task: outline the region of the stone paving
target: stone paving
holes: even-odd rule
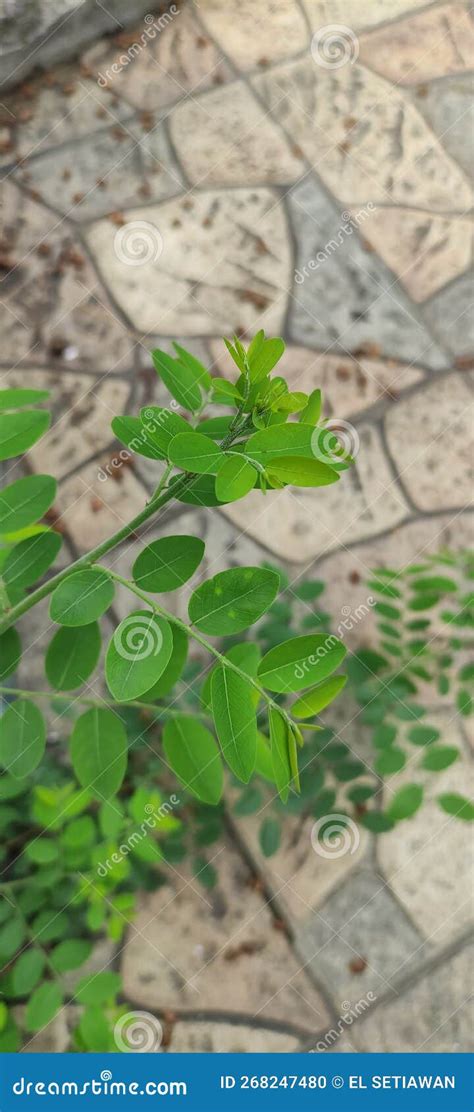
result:
[[[29,454],[29,466],[60,478],[56,510],[73,552],[92,546],[135,513],[157,481],[153,463],[139,459],[104,483],[99,474],[114,453],[110,417],[162,398],[147,352],[179,338],[218,373],[228,365],[222,333],[252,334],[260,326],[287,339],[285,372],[295,390],[323,386],[327,412],[352,422],[360,435],[361,453],[339,489],[273,492],[263,509],[256,496],[209,514],[180,506],[174,513],[173,532],[202,532],[214,572],[234,561],[279,560],[293,579],[311,568],[327,581],[327,606],[335,614],[364,591],[362,578],[373,563],[405,564],[442,547],[461,548],[473,541],[469,514],[473,376],[472,251],[472,25],[466,4],[415,0],[209,0],[181,5],[143,46],[145,23],[92,44],[79,60],[29,77],[24,85],[5,94],[0,110],[0,167],[4,217],[1,252],[2,382],[51,388],[56,423]],[[129,1006],[164,1014],[172,1050],[468,1050],[469,876],[465,829],[428,803],[415,819],[375,843],[367,833],[356,852],[330,862],[314,855],[307,828],[288,815],[279,852],[267,862],[259,850],[254,818],[230,819],[228,840],[217,848],[219,884],[204,893],[182,866],[165,888],[145,896],[120,958]],[[470,757],[455,714],[439,707],[443,728],[462,748],[464,759],[441,775],[447,789],[465,789]],[[67,1026],[63,1016],[28,1049],[67,1048]],[[345,733],[356,750],[361,741],[347,705],[341,703]],[[349,648],[373,635],[369,619],[348,638]],[[117,555],[128,569],[134,542]]]

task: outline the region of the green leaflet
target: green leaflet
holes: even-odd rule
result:
[[[321,389],[314,389],[308,397],[307,405],[300,415],[300,422],[309,425],[316,426],[321,416],[322,400]]]
[[[51,415],[46,411],[37,411],[32,409],[22,413],[0,413],[0,461],[8,460],[25,452],[43,435],[50,425]]]
[[[4,681],[9,675],[15,671],[21,658],[21,640],[16,628],[11,627],[0,636],[0,681]]]
[[[253,383],[259,382],[269,374],[277,363],[281,358],[285,349],[285,344],[282,338],[272,338],[266,339],[262,330],[254,337],[249,346],[248,351],[248,363],[250,380]]]
[[[278,593],[279,585],[279,577],[277,573],[264,568],[249,567],[232,569],[220,573],[201,584],[191,597],[189,604],[189,617],[196,627],[204,633],[218,635],[238,633],[253,624],[269,607]]]
[[[185,471],[200,474],[216,474],[225,458],[221,449],[211,438],[201,433],[189,431],[191,432],[181,433],[174,437],[169,446],[169,456],[173,463]]]
[[[258,676],[262,684],[271,691],[283,693],[300,691],[317,681],[325,679],[339,666],[346,654],[346,649],[340,640],[331,634],[319,634],[293,638],[270,650],[264,657],[259,665]]]
[[[286,456],[313,459],[312,443],[315,429],[310,425],[306,425],[299,423],[271,426],[252,435],[246,444],[245,451],[247,455],[266,466],[268,461],[283,460]]]
[[[152,406],[148,406],[140,410],[140,420],[142,428],[145,432],[148,440],[160,454],[160,458],[168,458],[169,446],[172,440],[176,435],[189,432],[191,427],[183,417],[169,409]]]
[[[127,739],[122,722],[115,713],[105,708],[91,708],[77,719],[71,735],[70,746],[72,764],[77,778],[82,787],[90,790],[94,796],[102,801],[115,794],[123,781],[127,765]]]
[[[287,456],[282,459],[272,458],[268,460],[266,468],[271,479],[276,478],[281,482],[302,487],[317,487],[331,484],[338,481],[340,476],[329,466],[317,460],[294,456]]]
[[[0,718],[0,764],[15,780],[20,780],[29,775],[37,766],[41,760],[44,753],[46,734],[44,720],[37,706],[27,698],[20,698],[9,704],[5,712]]]
[[[12,988],[16,996],[28,996],[36,985],[42,974],[45,964],[45,956],[39,950],[31,949],[23,952],[16,961],[12,973]]]
[[[412,817],[420,807],[423,799],[423,788],[415,784],[410,784],[403,787],[396,792],[391,801],[387,811],[388,816],[395,822],[403,820]]]
[[[345,685],[347,681],[347,675],[334,677],[319,685],[307,692],[292,705],[291,712],[292,716],[299,718],[307,718],[317,714],[332,702]]]
[[[278,850],[281,839],[281,830],[280,823],[275,818],[267,817],[263,821],[260,827],[259,834],[259,841],[262,852],[265,857],[270,857]]]
[[[290,759],[288,726],[284,717],[274,708],[269,708],[269,714],[270,736],[274,778],[280,797],[285,804],[287,800],[290,786],[293,778],[292,765]]]
[[[52,477],[45,475],[35,475],[20,479],[3,489],[0,495],[0,533],[5,534],[15,532],[37,521],[51,505],[56,495],[57,483]]]
[[[246,459],[240,456],[229,455],[220,466],[216,476],[215,485],[216,495],[220,502],[228,503],[243,498],[255,485],[257,478],[257,471]]]
[[[171,657],[173,640],[169,623],[149,610],[137,610],[124,619],[115,631],[107,649],[105,668],[107,684],[113,697],[119,701],[126,701],[136,699],[151,688],[162,675]]]
[[[45,400],[50,396],[50,392],[46,390],[15,388],[0,389],[0,410],[2,411],[26,407]]]
[[[438,802],[443,810],[447,813],[454,816],[458,819],[465,821],[474,821],[474,803],[460,794],[451,792],[452,793],[445,793],[438,797]]]
[[[426,750],[421,763],[421,767],[431,771],[438,772],[443,770],[448,767],[458,759],[459,755],[459,751],[456,747],[433,745]]]
[[[161,460],[166,459],[166,453],[146,426],[138,417],[125,415],[112,418],[111,426],[115,435],[126,447],[129,451],[150,459]]]
[[[29,1000],[26,1011],[26,1029],[30,1032],[39,1031],[51,1021],[62,1006],[63,1002],[63,997],[61,991],[56,982],[51,981],[47,981],[35,989]]]
[[[258,665],[260,658],[260,651],[258,645],[253,642],[245,641],[232,646],[224,652],[225,657],[240,668],[245,674],[252,678],[256,679]],[[211,687],[212,677],[214,668],[207,675],[202,686],[200,696],[202,705],[207,709],[211,709]],[[255,706],[257,706],[260,698],[257,690],[252,687],[252,698]]]
[[[186,489],[177,495],[177,501],[190,505],[201,507],[205,506],[210,507],[217,506],[221,504],[215,492],[215,478],[211,475],[197,475]],[[172,480],[171,488],[172,484],[183,477],[179,476]]]
[[[163,743],[167,761],[186,789],[203,802],[210,805],[216,805],[222,797],[223,787],[223,767],[218,747],[210,731],[197,720],[185,715],[177,715],[166,723],[163,735]]]
[[[406,756],[403,750],[394,746],[390,746],[383,750],[377,758],[375,762],[375,771],[380,777],[393,774],[401,770],[406,765]]]
[[[61,582],[52,594],[50,606],[50,616],[53,621],[68,627],[77,627],[87,625],[102,616],[112,603],[114,596],[114,584],[106,572],[96,569],[88,569],[75,572]]]
[[[3,578],[8,587],[23,588],[30,586],[38,580],[54,562],[62,544],[62,537],[57,533],[49,530],[37,534],[22,541],[18,544],[8,553],[3,570]]]
[[[163,672],[152,688],[143,693],[142,699],[146,702],[152,702],[168,694],[172,689],[182,674],[186,661],[188,649],[188,638],[186,633],[178,626],[170,622],[173,643],[171,656]]]
[[[56,690],[63,691],[73,690],[83,684],[95,669],[99,658],[101,643],[101,637],[98,622],[93,622],[88,625],[72,629],[63,627],[54,635],[48,647],[45,660],[45,668],[47,677],[50,683]]]
[[[194,380],[203,390],[207,391],[211,388],[212,380],[211,375],[201,362],[191,353],[186,350],[178,343],[173,341],[173,346],[181,363],[185,365],[188,370],[193,374]]]
[[[212,711],[221,748],[226,761],[236,776],[246,784],[249,780],[255,768],[257,744],[256,716],[251,685],[239,675],[220,664],[213,672],[211,684]]]
[[[200,409],[203,400],[199,384],[199,376],[190,365],[172,357],[158,348],[151,353],[155,369],[176,401],[186,409],[194,412]],[[202,384],[207,389],[207,381]]]
[[[161,538],[143,549],[133,566],[133,577],[138,586],[145,591],[155,593],[176,590],[194,574],[204,555],[205,547],[203,540],[192,536],[178,535]]]

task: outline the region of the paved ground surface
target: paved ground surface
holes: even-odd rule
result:
[[[178,509],[174,531],[203,531],[214,571],[235,560],[279,559],[294,578],[310,567],[327,580],[331,612],[360,602],[357,580],[376,562],[405,564],[446,544],[457,548],[469,542],[469,438],[472,431],[472,313],[470,307],[472,124],[472,23],[462,2],[424,4],[418,0],[257,0],[206,0],[181,7],[138,51],[129,49],[152,23],[94,45],[80,61],[51,71],[4,98],[0,139],[5,221],[1,247],[3,383],[51,387],[56,411],[55,427],[29,454],[30,465],[60,477],[57,510],[74,552],[90,546],[133,515],[155,483],[152,465],[141,459],[104,483],[99,473],[114,453],[110,418],[160,396],[147,351],[178,338],[217,369],[226,366],[221,334],[263,327],[288,339],[285,373],[296,388],[324,387],[328,410],[356,426],[362,444],[356,467],[336,491],[275,493],[263,509],[251,498],[219,513]],[[469,966],[465,831],[432,805],[399,831],[332,862],[315,857],[307,832],[288,819],[280,852],[267,864],[258,851],[252,819],[239,822],[219,853],[219,886],[204,894],[187,875],[145,899],[121,960],[130,1007],[179,1013],[167,1039],[172,1050],[291,1050],[302,1046],[344,1050],[465,1050],[469,1039],[467,988]],[[467,762],[444,774],[446,784],[465,789]],[[66,1046],[63,1017],[40,1045]],[[447,730],[465,747],[455,714],[439,709]],[[130,545],[119,557],[128,568],[133,553]]]

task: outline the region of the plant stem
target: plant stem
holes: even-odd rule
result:
[[[182,713],[166,706],[134,700],[120,702],[115,700],[111,703],[101,700],[95,700],[81,695],[72,697],[61,695],[59,693],[0,686],[0,695],[13,695],[24,698],[47,699],[54,701],[60,700],[65,703],[80,703],[92,707],[106,708],[112,710],[116,707],[131,707],[153,711],[163,716],[173,717]],[[199,718],[208,721],[210,716],[196,712],[192,713]]]
[[[150,596],[139,588],[131,581],[108,569],[100,568],[105,571],[115,580],[143,601],[156,613],[178,626],[191,638],[202,646],[226,668],[233,671],[254,688],[266,702],[270,706],[283,716],[290,727],[293,726],[292,720],[283,707],[276,703],[257,680],[243,672],[240,668],[225,656],[210,642],[197,631],[170,612],[156,603]]]
[[[139,514],[109,538],[64,569],[10,609],[0,623],[0,634],[4,632],[31,608],[48,595],[67,577],[73,572],[88,567],[129,537],[137,529],[167,503],[191,484],[195,477],[194,475],[184,474],[173,486],[157,496],[155,495]]]

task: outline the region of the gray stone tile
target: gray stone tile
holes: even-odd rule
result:
[[[328,199],[321,187],[310,177],[290,191],[288,201],[297,242],[296,267],[290,311],[290,330],[294,342],[344,351],[355,351],[364,345],[376,345],[382,355],[408,361],[420,362],[436,369],[447,365],[447,359],[424,326],[415,317],[415,308],[403,292],[397,289],[392,275],[375,255],[363,250],[354,227],[351,234],[344,234],[345,219],[337,205]],[[316,268],[307,267],[311,259]]]
[[[474,349],[474,314],[472,310],[474,295],[474,276],[471,272],[458,278],[433,297],[422,307],[421,311],[427,326],[444,346],[453,353],[456,358],[471,354]]]
[[[474,167],[474,79],[470,74],[446,78],[441,85],[436,83],[422,84],[412,94],[413,102],[435,132],[445,149],[471,178]]]
[[[335,1001],[353,1000],[355,992],[359,998],[370,990],[378,998],[390,992],[396,983],[398,970],[403,964],[403,976],[429,954],[429,948],[398,905],[381,877],[364,870],[353,874],[337,892],[333,894],[296,935],[297,947],[308,967],[325,987]],[[352,972],[350,964],[361,957],[367,964],[361,972]]]
[[[384,1003],[354,1028],[353,1035],[360,1050],[370,1052],[411,1052],[438,1053],[471,1052],[474,1048],[472,1033],[474,1028],[472,1006],[470,1002],[469,986],[472,980],[473,952],[472,947],[467,947],[450,960],[431,970],[398,998]]]

